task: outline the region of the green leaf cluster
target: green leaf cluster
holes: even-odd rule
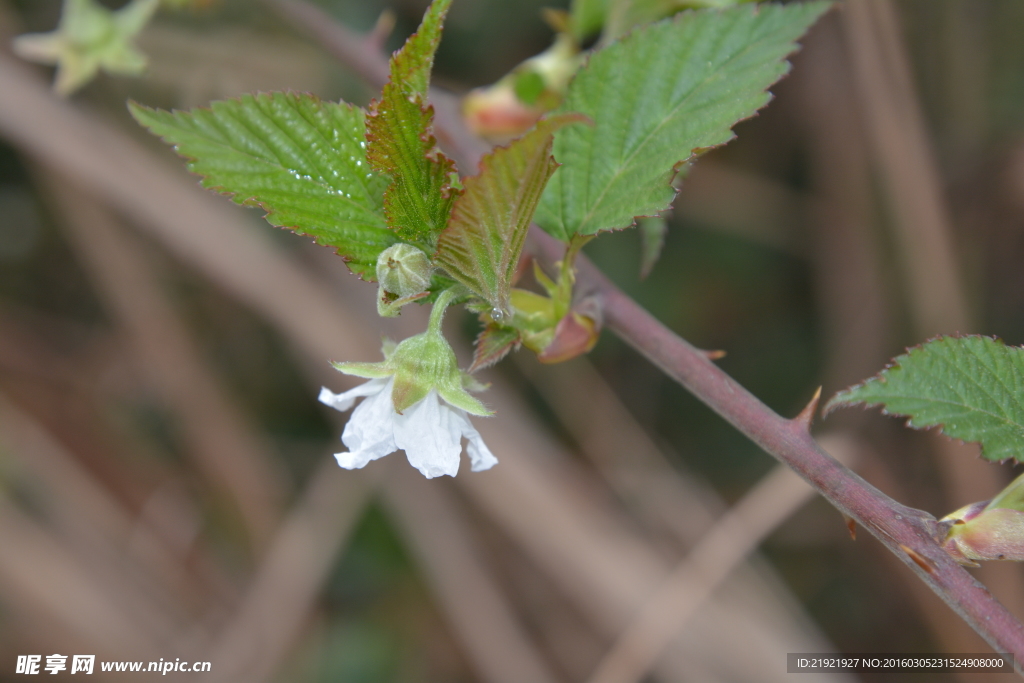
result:
[[[994,461],[1013,460],[1024,461],[1024,348],[1008,347],[1000,340],[981,336],[943,337],[914,348],[893,360],[891,365],[874,378],[838,393],[826,406],[826,413],[838,407],[860,404],[882,407],[885,414],[908,417],[907,424],[915,429],[937,427],[948,437],[981,444],[984,458]]]
[[[431,70],[450,0],[433,0],[416,32],[390,60],[390,81],[366,112],[352,105],[320,101],[312,95],[291,93],[256,94],[214,103],[208,108],[169,112],[131,104],[132,115],[184,155],[207,188],[227,194],[237,203],[263,207],[271,224],[290,229],[336,249],[353,271],[368,281],[406,264],[396,256],[385,270],[378,269],[381,254],[419,253],[413,286],[403,279],[381,284],[381,311],[391,316],[410,300],[426,301],[455,285],[491,327],[482,339],[478,364],[492,362],[520,342],[552,359],[587,350],[597,341],[598,318],[572,308],[573,258],[583,244],[600,231],[631,226],[637,216],[655,216],[667,209],[676,192],[670,183],[681,165],[704,149],[729,141],[733,124],[755,113],[771,97],[765,90],[789,69],[785,57],[797,47],[794,42],[829,5],[821,2],[692,12],[634,31],[624,39],[594,53],[570,85],[561,109],[509,144],[483,156],[478,175],[460,181],[454,162],[438,150],[428,96]],[[537,276],[549,296],[511,289],[527,233],[533,220],[570,245],[556,283]],[[664,220],[645,221],[644,271],[654,263],[664,238]],[[607,5],[589,3],[594,18]]]
[[[391,77],[379,100],[372,102],[369,114],[351,104],[323,102],[311,95],[287,93],[249,95],[185,112],[159,111],[132,103],[130,108],[135,118],[189,159],[189,169],[203,177],[203,186],[230,195],[237,203],[263,207],[271,224],[313,237],[318,243],[334,247],[354,271],[366,280],[376,279],[378,255],[398,242],[411,244],[427,252],[449,277],[434,273],[432,289],[445,288],[459,281],[494,308],[506,310],[513,276],[537,202],[556,164],[551,157],[552,137],[556,129],[582,117],[567,114],[540,123],[531,133],[485,156],[478,176],[467,179],[464,194],[453,162],[438,151],[432,129],[433,111],[427,100],[430,73],[450,0],[436,0],[428,10],[419,29],[390,60]]]
[[[633,226],[636,216],[655,216],[668,209],[676,193],[671,183],[680,166],[702,152],[730,141],[734,124],[753,115],[771,99],[767,89],[790,69],[786,57],[798,47],[795,42],[830,5],[822,1],[803,4],[746,6],[686,13],[637,30],[593,55],[571,83],[560,111],[583,113],[595,123],[590,127],[576,126],[560,131],[555,137],[554,156],[563,166],[553,177],[538,206],[537,221],[548,233],[567,243],[572,237]]]

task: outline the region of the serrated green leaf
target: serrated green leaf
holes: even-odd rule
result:
[[[837,394],[826,406],[826,414],[835,408],[854,404],[881,405],[885,414],[909,417],[907,424],[915,428],[940,427],[944,435],[964,441],[981,443],[985,459],[996,461],[1011,459],[1024,462],[1024,349],[1005,346],[1001,340],[978,336],[940,338],[915,348],[893,360],[892,364],[877,376]]]
[[[397,240],[384,223],[382,202],[388,179],[371,171],[365,157],[364,116],[362,110],[351,105],[324,102],[311,95],[278,92],[215,102],[208,108],[172,112],[150,109],[131,102],[130,109],[136,119],[190,160],[189,169],[203,177],[203,187],[231,195],[235,203],[263,207],[271,224],[313,237],[320,244],[334,247],[353,271],[367,280],[374,280],[377,255]]]
[[[433,109],[427,102],[430,73],[450,0],[435,0],[428,9],[418,30],[390,60],[390,81],[384,88],[380,99],[371,103],[367,124],[367,156],[374,169],[390,176],[392,181],[386,190],[384,207],[387,223],[401,239],[415,244],[428,252],[433,252],[438,234],[444,229],[458,191],[452,180],[457,177],[454,162],[439,151],[432,131]]]
[[[557,133],[553,153],[562,166],[549,183],[537,211],[537,222],[555,237],[567,242],[574,234],[591,235],[601,231],[629,227],[637,216],[654,216],[668,208],[676,193],[670,183],[679,164],[708,148],[724,144],[732,138],[731,126],[751,116],[771,99],[766,89],[790,69],[785,57],[797,48],[795,42],[830,4],[815,2],[803,4],[744,6],[723,10],[688,11],[660,23],[641,28],[593,55],[571,83],[560,111],[584,113],[596,123],[593,127],[573,126]]]
[[[583,121],[580,115],[563,115],[542,120],[535,128],[506,147],[497,148],[482,158],[480,174],[464,180],[465,191],[455,202],[449,224],[439,238],[435,259],[450,275],[487,301],[491,306],[501,311],[507,311],[511,283],[536,206],[547,182],[558,165],[551,156],[552,139],[555,131],[569,123]]]

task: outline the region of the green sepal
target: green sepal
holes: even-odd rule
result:
[[[989,502],[986,509],[1003,508],[1013,509],[1024,512],[1024,473],[1015,479]]]
[[[494,414],[491,410],[487,409],[485,405],[466,391],[461,384],[451,384],[439,385],[437,389],[440,396],[450,404],[467,412],[467,413],[479,416],[490,416]]]
[[[383,317],[394,317],[400,314],[401,308],[410,303],[430,296],[429,288],[432,278],[433,266],[429,258],[423,251],[412,245],[399,242],[379,254],[376,270],[377,279],[379,284],[377,303],[378,314]]]
[[[463,376],[458,367],[454,352],[439,331],[430,330],[405,340],[399,344],[386,364],[391,367],[395,378],[392,399],[396,412],[400,413],[425,398],[433,388],[449,404],[476,415],[492,415],[482,403],[470,395],[463,387]]]
[[[462,382],[462,386],[466,391],[473,392],[479,392],[487,390],[490,387],[490,383],[481,382],[473,375],[468,371],[461,371]]]
[[[481,385],[459,369],[454,352],[441,332],[441,324],[445,309],[461,296],[459,288],[440,293],[432,311],[428,329],[395,345],[386,338],[383,343],[384,361],[375,363],[349,362],[333,362],[332,366],[344,373],[372,379],[394,376],[394,381],[391,396],[393,407],[400,414],[428,396],[431,390],[435,390],[439,396],[450,404],[472,414],[484,416],[493,414],[483,404],[468,393],[467,388],[478,389]]]
[[[134,45],[134,39],[149,21],[159,5],[159,0],[134,0],[117,11],[111,11],[94,0],[65,0],[58,29],[53,32],[18,36],[13,43],[14,51],[23,58],[46,64],[56,64],[58,68],[54,89],[60,95],[68,95],[91,81],[101,68],[111,74],[138,75],[144,71],[148,60]]]
[[[331,361],[331,365],[340,372],[350,375],[369,379],[373,379],[387,377],[394,373],[387,361],[374,363],[368,362],[343,362]]]
[[[960,563],[967,566],[978,566],[978,561],[1002,560],[1007,561],[1024,561],[1024,513],[1017,510],[1005,508],[985,509],[968,520],[953,523],[943,544],[943,548]]]

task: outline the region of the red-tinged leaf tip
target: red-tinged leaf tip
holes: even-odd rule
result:
[[[795,422],[801,425],[805,431],[809,431],[815,415],[816,415],[822,391],[822,387],[818,387],[809,403],[805,407],[793,420]]]
[[[521,345],[521,333],[514,328],[504,327],[491,323],[482,330],[476,341],[473,362],[469,369],[471,373],[495,364],[505,357],[510,352]]]
[[[384,210],[388,225],[398,237],[432,252],[435,248],[437,236],[445,227],[458,190],[452,186],[451,178],[457,175],[454,162],[439,151],[432,129],[434,111],[427,101],[430,73],[450,0],[435,0],[428,9],[419,28],[392,57],[390,63],[390,78],[379,99],[372,102],[366,125],[367,159],[373,169],[390,177],[391,182],[385,193]]]
[[[425,99],[429,85],[430,75],[436,51],[441,39],[441,34],[444,21],[452,0],[434,0],[428,8],[418,29],[392,57],[390,62],[391,82],[397,85],[406,94],[419,94]]]

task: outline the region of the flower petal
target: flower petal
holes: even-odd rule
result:
[[[343,443],[350,448],[350,452],[334,454],[339,465],[347,469],[361,468],[371,461],[385,456],[397,450],[394,435],[394,421],[395,415],[391,402],[391,380],[379,380],[384,384],[384,388],[370,396],[357,407],[346,425],[342,438]]]
[[[431,478],[443,475],[455,476],[458,470],[461,451],[461,425],[458,417],[448,406],[440,404],[436,391],[431,390],[423,400],[411,406],[401,415],[394,415],[394,439],[398,447],[405,450],[409,462],[427,478]]]
[[[471,471],[475,472],[487,470],[494,466],[498,461],[497,459],[485,444],[480,434],[472,424],[467,416],[464,412],[461,417],[463,421],[462,429],[462,433],[467,439],[467,445],[466,450],[471,462]]]
[[[332,392],[325,387],[322,387],[318,400],[322,403],[343,412],[349,410],[354,403],[356,398],[363,396],[370,396],[382,391],[387,383],[387,379],[375,379],[359,385],[347,391],[340,394],[336,394]]]

